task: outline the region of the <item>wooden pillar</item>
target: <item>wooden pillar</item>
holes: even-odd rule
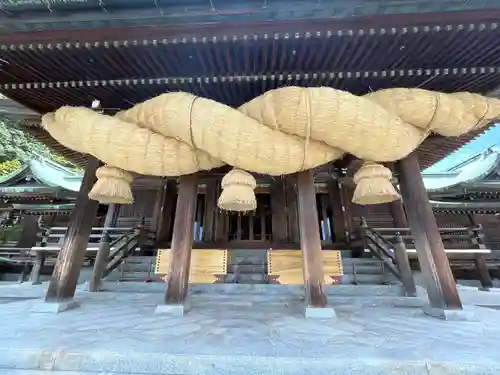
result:
[[[107,266],[110,252],[110,239],[108,233],[104,231],[104,235],[100,242],[94,265],[91,279],[89,285],[88,292],[97,292],[100,290],[100,286],[103,273]]]
[[[396,228],[408,228],[408,222],[404,206],[402,201],[400,200],[389,203],[390,207],[390,209]]]
[[[218,208],[217,207],[217,186],[215,181],[210,181],[206,184],[205,207],[205,212],[203,236],[203,240],[208,242],[214,241],[215,237],[215,220]]]
[[[345,226],[346,236],[346,241],[348,245],[351,243],[351,239],[353,232],[359,229],[354,227],[353,219],[352,214],[352,200],[354,192],[354,188],[345,184],[341,184],[342,202],[344,209]]]
[[[428,295],[430,307],[446,309],[461,309],[462,307],[456,285],[444,247],[422,178],[417,154],[414,152],[397,163],[401,193],[405,204],[410,228],[414,239],[418,257]]]
[[[80,272],[84,259],[93,224],[98,208],[98,202],[94,200],[89,200],[88,194],[96,180],[95,173],[100,164],[99,160],[93,157],[89,157],[82,183],[76,201],[75,206],[70,218],[68,227],[54,270],[45,299],[46,302],[59,302],[73,298],[76,288]]]
[[[295,187],[296,181],[295,176],[289,176],[286,181],[286,208],[288,228],[288,241],[292,243],[298,243],[300,235],[299,234],[298,214],[297,203],[297,195]]]
[[[110,204],[105,218],[103,235],[100,241],[98,250],[96,256],[91,279],[89,283],[89,292],[95,292],[99,291],[102,277],[107,265],[110,251],[110,241],[108,228],[112,228],[116,226],[120,206],[117,204]]]
[[[45,262],[46,255],[45,252],[41,251],[37,251],[35,255],[35,263],[34,263],[30,277],[30,280],[34,286],[35,285],[41,284],[40,278]]]
[[[22,218],[22,225],[23,225],[20,238],[16,246],[16,247],[21,248],[30,248],[36,246],[39,236],[40,231],[39,226],[39,221],[38,216],[31,215],[27,215]]]
[[[494,286],[486,261],[483,254],[479,253],[474,255],[474,262],[478,277],[481,284],[481,289],[488,290]],[[477,224],[475,219],[474,214],[468,214],[469,219],[471,224],[474,228],[469,229],[469,233],[471,240],[472,244],[479,249],[486,249],[486,245],[484,243],[484,233],[482,229],[482,225]]]
[[[306,305],[312,307],[325,307],[327,304],[327,300],[323,285],[324,281],[321,242],[320,236],[313,174],[313,170],[310,170],[297,173],[297,196],[299,220],[300,240],[302,253],[304,280],[306,295]]]
[[[285,190],[286,188],[284,179],[278,179],[275,183],[272,189],[270,198],[271,202],[272,218],[272,236],[273,242],[280,243],[285,243],[287,240],[287,228],[286,201]]]
[[[175,207],[177,196],[177,182],[174,180],[165,180],[163,188],[162,201],[159,215],[159,219],[157,224],[156,237],[156,242],[162,244],[170,241],[170,235],[175,211]]]
[[[188,289],[189,270],[193,238],[195,216],[198,188],[198,176],[195,174],[179,177],[179,193],[176,208],[171,249],[170,264],[167,279],[167,290],[165,296],[165,302],[168,304],[175,304],[180,305],[184,304]]]
[[[335,238],[335,242],[346,242],[346,221],[344,204],[343,199],[343,193],[342,186],[339,181],[332,178],[328,182],[327,186],[328,190],[329,199],[332,210],[332,221],[333,233]]]
[[[224,246],[225,246],[228,240],[229,222],[229,217],[228,213],[224,211],[217,208],[215,216],[215,241],[219,243]],[[220,196],[221,191],[220,180],[216,184],[216,197]]]
[[[150,228],[153,233],[156,233],[158,230],[158,226],[161,220],[162,209],[165,191],[164,186],[160,186],[157,190],[155,197],[155,201],[154,203],[153,210],[151,218],[151,226]]]
[[[416,286],[413,277],[408,255],[407,250],[402,238],[398,233],[394,246],[394,253],[397,267],[401,276],[403,286],[405,290],[405,295],[413,297],[417,295]]]

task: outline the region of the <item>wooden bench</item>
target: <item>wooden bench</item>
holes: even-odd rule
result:
[[[207,284],[219,282],[224,278],[227,273],[227,250],[192,249],[189,277],[189,283],[203,284]],[[157,276],[165,280],[169,269],[170,261],[170,249],[162,249],[158,251],[156,259],[156,267],[155,272]]]
[[[304,284],[302,265],[302,250],[280,250],[270,249],[267,254],[268,258],[268,274],[271,282],[276,282],[282,284]],[[325,284],[335,284],[339,282],[343,272],[342,260],[340,251],[335,251],[325,250],[321,252],[323,259],[324,280]]]

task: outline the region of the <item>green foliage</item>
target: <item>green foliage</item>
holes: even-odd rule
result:
[[[43,144],[37,141],[29,134],[20,130],[17,124],[7,119],[0,119],[0,163],[10,162],[19,164],[30,159],[36,154],[40,155],[56,162],[67,168],[80,172],[82,170],[60,155],[55,153]],[[0,167],[0,176],[13,171],[5,172],[4,173]],[[6,166],[5,169],[13,168],[14,164],[10,164],[10,166]]]
[[[11,161],[7,161],[0,163],[0,176],[3,176],[13,172],[20,169],[22,167],[22,163],[18,160],[9,160]]]

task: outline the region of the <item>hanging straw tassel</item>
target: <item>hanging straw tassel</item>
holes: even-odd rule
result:
[[[392,174],[390,170],[382,165],[371,162],[365,162],[355,174],[353,178],[356,186],[353,196],[352,202],[357,204],[364,205],[387,203],[400,199],[400,196],[391,182]]]
[[[218,207],[223,210],[229,211],[244,212],[254,211],[257,206],[254,190],[256,186],[256,179],[249,173],[239,169],[233,169],[224,176],[221,183],[222,191],[218,201]]]
[[[129,172],[115,167],[107,166],[103,166],[97,169],[96,175],[98,179],[89,193],[89,198],[105,204],[129,204],[133,203],[133,198],[131,189],[131,185],[133,178]]]

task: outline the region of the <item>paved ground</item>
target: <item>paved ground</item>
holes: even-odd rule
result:
[[[59,375],[114,374],[261,374],[330,374],[460,374],[498,374],[500,370],[499,340],[500,334],[500,312],[494,308],[471,306],[477,317],[476,322],[448,322],[425,316],[418,307],[361,307],[350,302],[336,306],[338,320],[306,320],[302,314],[303,305],[297,295],[283,293],[272,300],[261,295],[232,294],[222,295],[193,294],[193,310],[186,317],[174,318],[154,314],[155,307],[162,299],[162,293],[135,293],[105,292],[90,294],[80,289],[76,299],[82,303],[79,308],[56,315],[29,312],[38,300],[26,298],[41,296],[46,286],[0,285],[0,375],[39,375],[47,372],[20,370],[29,369],[64,371]],[[479,292],[473,288],[460,288],[464,301],[487,306],[500,306],[500,292]],[[16,296],[24,298],[17,301],[11,299]]]

